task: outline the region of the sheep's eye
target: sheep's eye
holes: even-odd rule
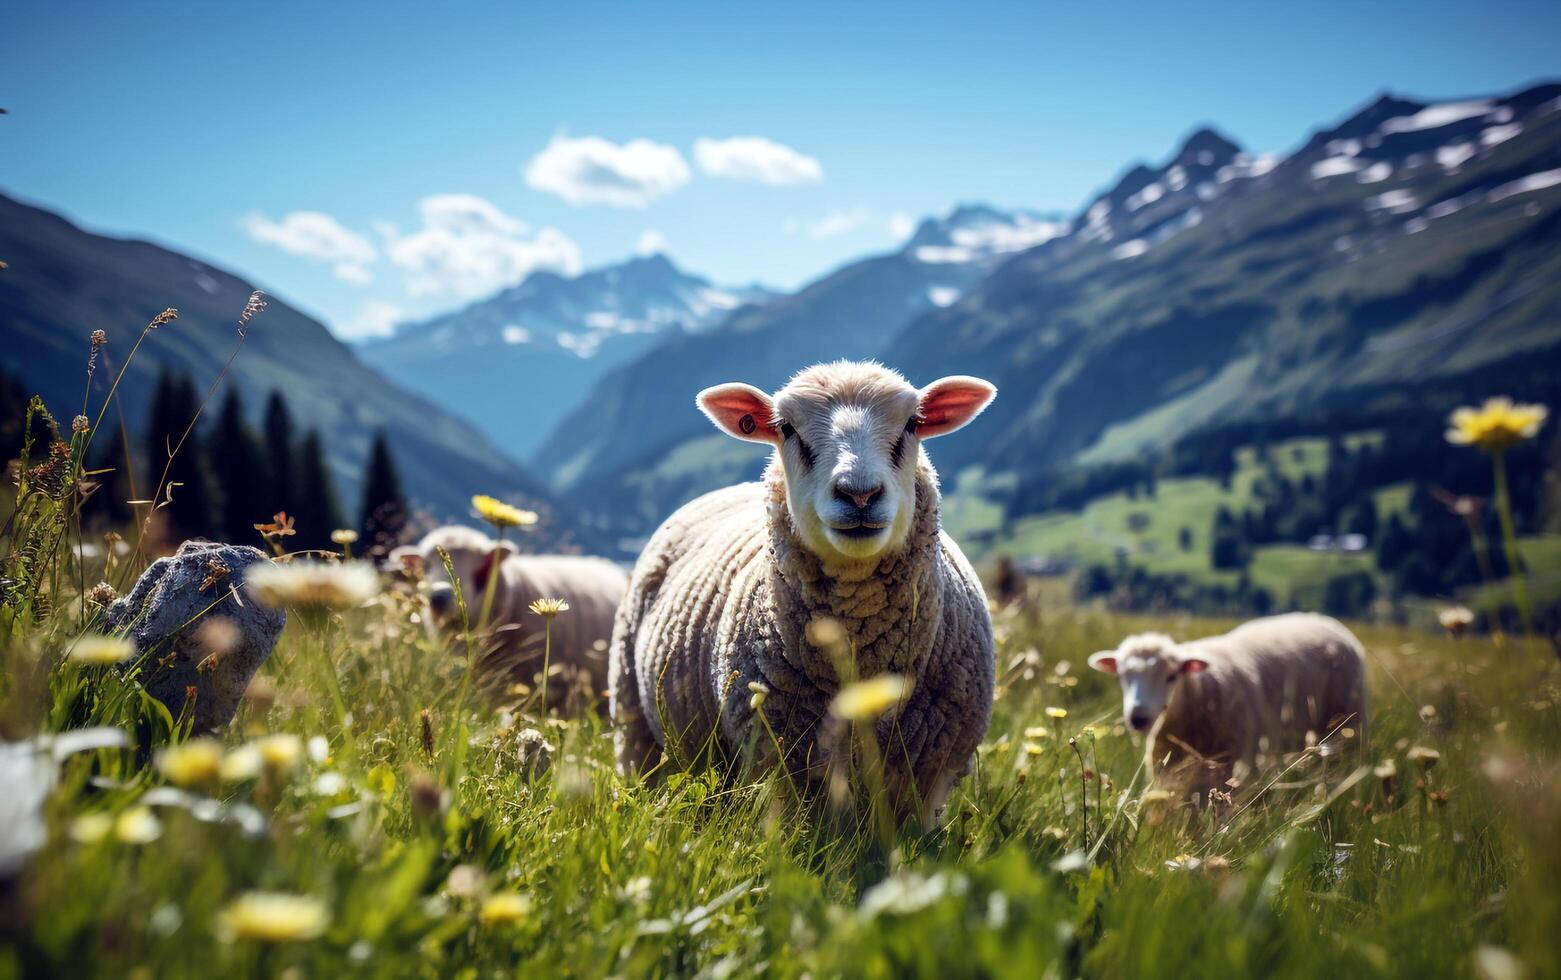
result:
[[[778,424],[784,440],[794,439],[803,463],[809,470],[815,465],[815,457],[807,443],[798,437],[795,428],[788,422],[783,420]]]
[[[917,431],[918,419],[916,415],[912,415],[908,420],[904,428],[907,433],[913,434]]]

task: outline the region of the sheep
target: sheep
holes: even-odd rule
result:
[[[1191,788],[1206,797],[1212,789],[1241,786],[1270,756],[1297,751],[1333,735],[1332,745],[1353,730],[1358,744],[1365,745],[1368,721],[1363,648],[1354,635],[1338,621],[1322,615],[1298,613],[1253,620],[1223,635],[1178,644],[1163,633],[1145,633],[1127,637],[1115,650],[1097,652],[1088,658],[1090,667],[1117,676],[1122,690],[1124,719],[1134,731],[1146,734],[1146,755],[1152,773],[1155,761],[1183,762],[1191,758],[1200,775]]]
[[[912,681],[910,694],[873,726],[883,760],[884,791],[899,818],[929,821],[970,762],[990,720],[996,652],[983,588],[955,542],[940,530],[937,475],[922,450],[922,441],[960,429],[988,405],[996,389],[981,379],[952,375],[919,390],[880,364],[841,361],[805,368],[772,397],[747,384],[722,384],[698,393],[697,405],[719,429],[739,439],[770,445],[773,453],[761,480],[720,489],[689,502],[665,521],[640,555],[612,634],[609,687],[619,769],[629,775],[744,761],[763,767],[779,763],[802,787],[817,786],[830,771],[830,750],[844,724],[829,721],[831,701],[842,685],[828,645],[853,660],[847,669],[861,679],[892,672]],[[830,623],[840,643],[809,643],[808,629]]]
[[[577,709],[581,687],[588,691],[587,701],[596,701],[606,689],[606,644],[611,635],[614,616],[627,588],[627,576],[621,567],[603,558],[557,555],[519,555],[509,541],[495,541],[480,531],[452,524],[429,532],[417,544],[395,548],[389,555],[391,568],[412,559],[421,566],[427,583],[432,625],[442,630],[461,630],[455,590],[436,549],[442,547],[449,553],[473,629],[477,626],[491,571],[497,563],[500,572],[488,620],[495,637],[477,664],[477,675],[491,685],[534,684],[544,657],[543,623],[527,609],[537,598],[563,598],[570,608],[552,621],[548,692],[550,704]]]

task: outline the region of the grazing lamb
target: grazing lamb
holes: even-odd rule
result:
[[[1338,621],[1321,615],[1296,613],[1253,620],[1223,635],[1178,644],[1163,634],[1147,633],[1127,637],[1116,650],[1096,652],[1088,659],[1091,668],[1116,675],[1122,688],[1124,718],[1135,731],[1148,733],[1150,761],[1192,761],[1201,774],[1194,787],[1203,793],[1230,783],[1238,786],[1268,760],[1330,737],[1337,744],[1346,728],[1355,732],[1356,744],[1364,744],[1368,727],[1363,648],[1351,632]]]
[[[996,390],[981,379],[949,376],[918,391],[894,371],[869,363],[835,362],[803,370],[773,397],[745,384],[726,384],[701,391],[696,402],[717,427],[739,439],[770,444],[775,452],[761,482],[738,485],[704,495],[674,513],[649,541],[632,573],[628,597],[618,613],[610,656],[610,691],[619,766],[625,773],[689,767],[757,752],[762,765],[778,761],[805,783],[824,778],[833,741],[825,723],[840,683],[831,655],[807,642],[809,623],[834,621],[862,679],[891,671],[913,681],[909,697],[875,723],[888,796],[900,817],[930,818],[969,763],[988,726],[993,696],[995,649],[983,587],[954,542],[940,530],[937,477],[921,448],[923,440],[958,430],[987,406]],[[755,712],[762,709],[768,732],[756,724]]]
[[[395,549],[389,556],[393,568],[411,557],[419,563],[430,586],[428,599],[435,627],[458,632],[461,627],[455,591],[435,548],[443,547],[450,555],[474,629],[480,615],[490,574],[495,566],[500,570],[489,619],[495,630],[495,641],[486,648],[477,665],[477,675],[490,684],[535,683],[544,658],[544,623],[527,608],[537,598],[564,598],[570,608],[552,622],[549,695],[555,706],[579,708],[580,694],[588,691],[585,701],[595,701],[604,691],[607,677],[605,645],[611,636],[614,616],[627,586],[627,575],[616,565],[602,558],[556,555],[518,555],[510,542],[496,542],[481,532],[462,526],[445,526],[429,532],[418,544]]]

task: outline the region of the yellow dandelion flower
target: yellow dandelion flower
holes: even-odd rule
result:
[[[1473,611],[1463,606],[1454,606],[1441,609],[1438,613],[1438,619],[1441,626],[1450,634],[1455,637],[1460,635],[1472,625],[1475,619],[1475,615]]]
[[[818,617],[809,621],[805,629],[805,636],[809,644],[817,649],[832,653],[843,649],[849,644],[849,638],[844,627],[839,620],[829,617]]]
[[[333,543],[344,546],[356,543],[359,539],[359,534],[356,530],[350,529],[337,529],[332,532],[330,537]]]
[[[1045,712],[1049,717],[1060,720],[1066,717],[1068,713],[1067,709],[1061,707],[1051,706],[1045,707]]]
[[[484,925],[495,926],[513,925],[523,921],[529,916],[532,903],[528,897],[514,892],[501,892],[490,896],[485,900],[479,912],[479,919]]]
[[[257,778],[265,768],[259,749],[253,743],[243,746],[225,755],[219,766],[219,776],[225,782],[240,782]]]
[[[273,734],[257,739],[253,744],[258,751],[261,762],[265,769],[274,773],[282,773],[290,771],[299,765],[304,755],[304,743],[299,736],[291,734]]]
[[[127,844],[147,844],[161,837],[162,824],[147,806],[133,806],[120,813],[114,822],[114,833],[117,839]]]
[[[256,599],[263,604],[274,607],[297,607],[309,609],[346,609],[361,605],[381,592],[379,576],[371,564],[359,562],[337,562],[295,561],[284,564],[269,563],[253,567],[245,573],[245,582]]]
[[[487,495],[474,495],[472,499],[473,508],[481,519],[497,528],[519,527],[537,524],[538,516],[535,512],[524,510]]]
[[[69,833],[72,839],[79,843],[87,845],[99,843],[108,837],[114,826],[114,818],[105,813],[91,813],[76,817],[70,824]]]
[[[310,940],[322,935],[328,925],[329,914],[324,902],[314,897],[283,893],[254,891],[241,895],[218,916],[218,934],[228,941],[245,940],[268,942],[290,942]]]
[[[529,605],[530,612],[550,620],[560,613],[568,611],[570,607],[567,601],[561,598],[538,598]]]
[[[92,665],[106,665],[118,663],[128,660],[136,655],[136,648],[132,642],[121,637],[87,634],[78,638],[71,648],[68,654],[69,659],[78,663]]]
[[[841,689],[834,697],[831,709],[836,716],[849,721],[867,721],[877,718],[907,698],[912,690],[912,681],[907,677],[891,673],[884,673],[869,679],[850,684]]]
[[[1514,403],[1508,396],[1489,397],[1482,407],[1461,407],[1450,414],[1446,440],[1454,445],[1472,445],[1495,454],[1536,436],[1548,416],[1548,408],[1542,405]]]
[[[224,755],[223,747],[212,738],[197,738],[163,750],[158,756],[157,767],[168,780],[178,786],[189,787],[211,782],[219,777]]]
[[[1026,739],[1044,739],[1049,738],[1051,734],[1050,730],[1042,726],[1033,726],[1025,728],[1023,734]]]
[[[1032,742],[1026,742],[1024,745],[1024,751],[1031,756],[1038,756],[1044,753],[1043,747]]]
[[[753,681],[747,685],[748,689],[751,693],[749,704],[751,709],[756,711],[760,709],[765,702],[770,692],[770,688],[761,682]]]

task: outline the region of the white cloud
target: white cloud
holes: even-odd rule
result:
[[[257,212],[249,215],[242,220],[242,227],[255,241],[276,247],[290,254],[333,266],[333,273],[344,281],[358,285],[368,284],[374,278],[368,267],[379,258],[375,249],[367,238],[344,227],[332,215],[315,211],[295,211],[287,214],[278,223]]]
[[[916,230],[916,222],[911,216],[902,212],[895,212],[888,217],[888,230],[891,236],[897,241],[903,241],[910,238]]]
[[[467,194],[438,194],[418,202],[423,226],[404,236],[394,225],[384,224],[377,226],[386,240],[388,260],[407,273],[407,290],[412,296],[447,294],[470,298],[484,295],[519,282],[535,268],[548,268],[571,276],[578,273],[582,264],[579,246],[563,232],[548,226],[535,231],[482,198]]]
[[[802,233],[813,239],[821,239],[834,237],[852,232],[862,227],[872,220],[872,213],[866,208],[859,207],[848,211],[833,211],[814,221],[804,221],[797,219],[789,219],[783,223],[783,230],[789,234]]]
[[[351,319],[335,325],[334,333],[339,338],[345,340],[353,340],[392,336],[394,325],[403,318],[403,310],[394,304],[377,300],[371,300],[364,303]]]
[[[635,247],[635,254],[643,256],[648,256],[667,253],[667,241],[661,233],[652,229],[647,229],[641,233]]]
[[[366,266],[347,263],[337,264],[332,273],[339,279],[352,285],[365,286],[373,282],[374,275]]]
[[[691,172],[681,153],[674,147],[644,139],[636,139],[620,145],[599,137],[572,138],[557,134],[523,169],[524,179],[529,186],[559,196],[572,205],[601,203],[624,207],[643,208],[651,201],[689,183]]]
[[[818,160],[783,144],[759,136],[738,136],[724,139],[700,138],[694,143],[694,156],[701,170],[712,176],[777,185],[789,185],[822,181],[823,172]]]

